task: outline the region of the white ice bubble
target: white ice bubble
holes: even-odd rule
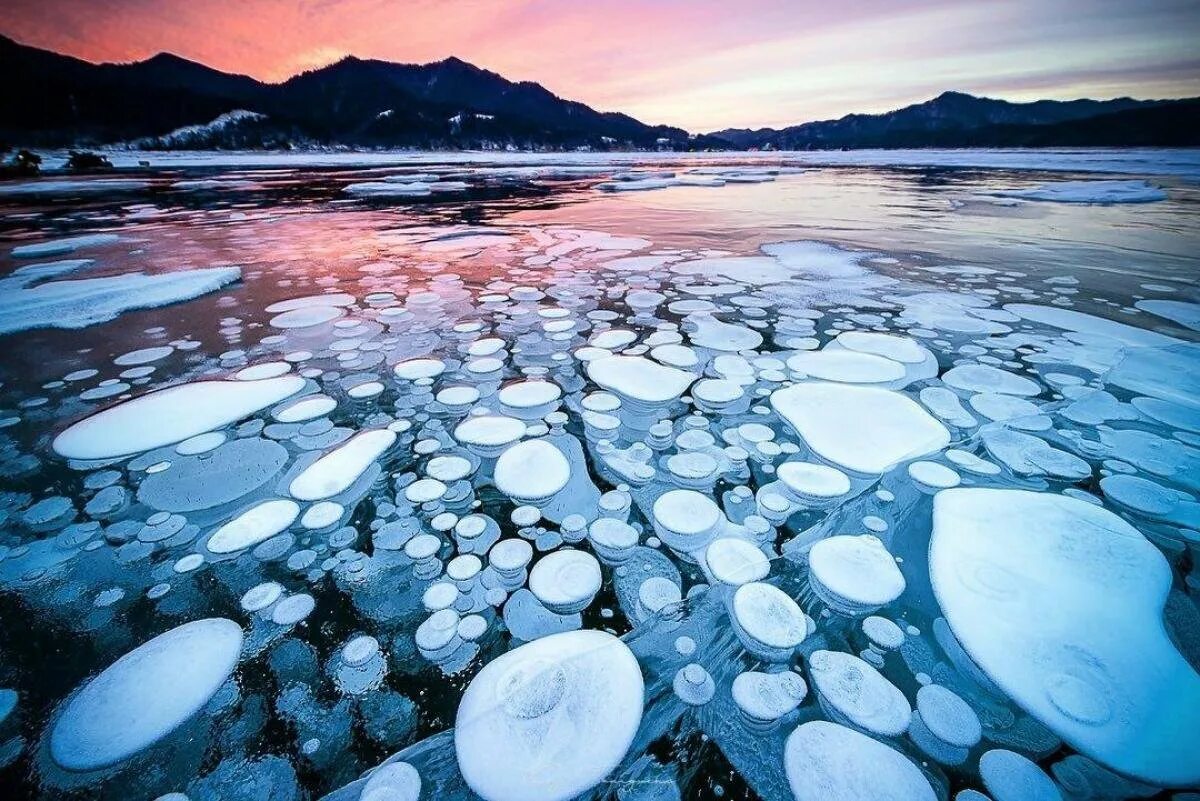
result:
[[[523,503],[536,503],[547,500],[565,487],[570,479],[570,463],[560,450],[545,440],[533,439],[515,444],[506,449],[497,459],[494,471],[496,487],[507,495]]]
[[[974,662],[1010,697],[1080,752],[1121,773],[1159,785],[1189,785],[1200,781],[1200,740],[1177,735],[1200,728],[1200,676],[1178,652],[1162,626],[1163,607],[1172,582],[1171,570],[1160,551],[1124,520],[1098,506],[1065,496],[1016,490],[973,488],[945,490],[936,496],[929,562],[934,591],[954,634]],[[1168,706],[1161,702],[1164,691],[1171,697]],[[1146,742],[1158,743],[1152,750],[1141,746]]]
[[[138,397],[97,413],[72,425],[54,439],[53,448],[60,455],[71,459],[96,460],[124,456],[175,443],[232,423],[295,394],[304,386],[304,379],[297,376],[283,376],[262,381],[200,381],[167,388]]]
[[[396,440],[396,433],[386,429],[380,429],[360,432],[342,445],[325,454],[306,468],[292,480],[289,489],[290,494],[299,500],[312,501],[330,498],[348,489]]]
[[[236,668],[243,638],[241,627],[226,618],[210,618],[187,623],[167,631],[127,653],[86,684],[71,698],[50,732],[50,752],[55,762],[68,770],[85,771],[115,765],[157,743],[186,722],[204,707]]]
[[[484,667],[470,683],[459,705],[453,737],[459,768],[468,786],[487,801],[564,801],[595,787],[619,764],[631,744],[642,717],[644,686],[639,663],[624,643],[606,632],[583,630],[549,635],[505,653]]]
[[[557,614],[571,614],[579,612],[589,604],[601,587],[602,576],[599,564],[595,558],[586,552],[568,548],[564,548],[546,555],[535,564],[529,575],[529,588],[542,604]]]
[[[211,553],[218,554],[232,553],[251,547],[272,537],[287,529],[299,517],[300,507],[294,501],[283,499],[274,499],[259,504],[247,510],[219,528],[207,541],[206,546]]]
[[[810,583],[815,593],[833,608],[848,614],[858,614],[874,611],[893,601],[903,593],[906,583],[894,559],[877,536],[867,535],[838,535],[818,541],[809,552]]]
[[[862,474],[877,474],[885,472],[901,462],[936,452],[949,444],[950,436],[946,428],[909,397],[898,392],[883,389],[823,382],[811,382],[777,390],[771,396],[771,405],[797,432],[817,455],[846,469]]]
[[[695,374],[662,365],[639,356],[611,356],[587,362],[587,375],[600,386],[625,398],[649,404],[665,403],[677,399],[696,378]]]
[[[892,748],[850,728],[824,721],[810,721],[798,727],[787,739],[784,759],[787,778],[796,801],[934,801],[938,798],[926,777],[907,757]]]

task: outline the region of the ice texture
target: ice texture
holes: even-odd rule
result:
[[[1163,786],[1191,785],[1200,780],[1200,742],[1186,734],[1200,726],[1200,674],[1182,657],[1162,626],[1162,611],[1172,579],[1165,558],[1141,533],[1116,515],[1096,505],[1065,496],[1019,490],[964,488],[944,490],[935,497],[933,536],[930,545],[930,572],[935,592],[955,636],[982,670],[1014,700],[1081,752],[1120,773]]]

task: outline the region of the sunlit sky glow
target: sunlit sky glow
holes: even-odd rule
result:
[[[840,2],[789,0],[457,0],[4,0],[0,31],[22,42],[95,61],[131,61],[165,50],[224,70],[276,81],[347,55],[407,62],[427,62],[454,55],[515,80],[536,80],[556,93],[603,110],[623,111],[647,122],[674,124],[696,132],[728,127],[781,126],[857,112],[878,112],[926,99],[948,89],[1020,100],[1043,98],[1200,96],[1200,3],[1192,0],[847,0]]]

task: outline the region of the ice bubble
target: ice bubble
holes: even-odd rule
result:
[[[510,575],[519,573],[525,569],[532,557],[532,546],[525,540],[512,538],[504,540],[492,547],[488,554],[490,566],[502,574]]]
[[[529,575],[529,588],[542,604],[557,614],[563,615],[576,613],[587,607],[600,589],[602,579],[600,567],[596,559],[586,552],[568,548],[564,548],[546,555],[535,564]]]
[[[807,624],[803,612],[793,599],[775,586],[761,582],[750,582],[739,587],[732,600],[732,620],[740,641],[754,655],[769,661],[785,661],[807,635]]]
[[[518,412],[520,416],[527,419],[541,417],[553,410],[562,394],[561,389],[554,383],[547,381],[523,381],[506,386],[497,393],[497,399],[506,409]]]
[[[1172,582],[1171,570],[1159,550],[1124,520],[1099,506],[1065,496],[1016,490],[974,488],[945,490],[936,496],[929,563],[934,592],[957,641],[989,678],[1023,708],[1082,753],[1119,772],[1160,786],[1190,785],[1200,780],[1200,740],[1178,734],[1200,728],[1200,677],[1176,649],[1162,625],[1163,607]],[[1168,692],[1172,703],[1164,707],[1161,693]],[[1152,750],[1140,746],[1150,741],[1158,743]],[[1103,626],[1085,625],[1086,621],[1104,621]]]
[[[222,618],[210,618],[184,624],[159,635],[126,654],[86,684],[68,702],[50,733],[50,752],[55,762],[68,770],[89,771],[117,764],[162,740],[200,711],[231,675],[239,658],[243,639],[242,630],[235,622]]]
[[[892,737],[903,733],[908,728],[912,711],[904,694],[868,663],[858,657],[838,651],[818,650],[809,657],[810,673],[823,709],[834,719],[879,736]]]
[[[291,369],[291,365],[285,362],[266,362],[242,369],[233,376],[238,380],[247,381],[254,381],[277,377],[289,373]]]
[[[925,363],[933,357],[932,353],[910,338],[888,334],[859,331],[847,331],[838,335],[830,345],[862,353],[877,355],[894,361],[909,365],[917,365]]]
[[[365,634],[361,634],[350,639],[343,647],[341,653],[341,659],[347,665],[353,667],[359,667],[364,665],[380,653],[380,644],[375,638]]]
[[[151,363],[162,359],[174,352],[174,348],[168,345],[147,348],[125,353],[113,360],[114,364],[122,366],[133,366]]]
[[[460,456],[438,456],[431,459],[427,464],[425,470],[428,476],[442,482],[453,482],[462,479],[471,474],[473,466],[470,460]]]
[[[690,663],[677,671],[673,679],[673,688],[676,696],[684,703],[691,706],[701,706],[711,701],[715,694],[716,690],[715,682],[709,673],[699,663]]]
[[[292,626],[306,619],[315,608],[315,599],[309,594],[297,594],[285,598],[279,601],[272,611],[271,617],[273,622],[282,626]]]
[[[903,379],[907,375],[903,365],[885,357],[848,350],[825,350],[813,352],[800,352],[787,359],[787,368],[803,376],[842,383],[861,384],[890,383]]]
[[[784,758],[785,770],[795,801],[936,801],[937,796],[924,774],[903,754],[861,733],[837,724],[824,721],[811,721],[798,727],[787,739]]]
[[[676,551],[687,553],[698,550],[706,546],[723,518],[721,510],[711,498],[694,490],[670,490],[655,500],[652,513],[655,531],[664,542]]]
[[[414,767],[406,762],[389,762],[371,771],[358,797],[358,801],[419,801],[422,785],[420,775]]]
[[[726,585],[737,586],[765,578],[770,570],[770,564],[765,554],[756,546],[745,540],[728,537],[723,537],[711,541],[704,553],[704,559],[709,571],[716,580]]]
[[[472,448],[481,456],[497,456],[508,446],[524,436],[526,429],[525,423],[515,418],[497,415],[478,415],[469,417],[458,425],[453,432],[456,440]]]
[[[347,394],[350,398],[357,399],[362,399],[374,397],[382,393],[385,388],[382,383],[374,381],[368,381],[357,385],[347,390]]]
[[[183,441],[176,446],[176,452],[181,455],[195,455],[211,451],[223,444],[228,437],[222,432],[210,432],[206,434],[201,434]]]
[[[903,645],[905,637],[903,630],[894,622],[886,618],[878,616],[869,616],[862,621],[862,630],[873,646],[885,651],[892,651],[898,649]]]
[[[699,358],[692,348],[677,344],[667,344],[652,348],[649,355],[654,359],[665,365],[686,370],[698,364]]]
[[[311,501],[320,500],[334,496],[348,489],[396,440],[396,433],[386,429],[377,429],[358,433],[344,444],[325,454],[306,468],[291,481],[289,491],[292,496],[300,500]]]
[[[960,483],[961,479],[957,472],[937,462],[925,461],[917,461],[909,464],[907,471],[910,478],[921,487],[933,491],[955,487]]]
[[[230,424],[295,394],[304,386],[304,380],[298,376],[282,376],[261,381],[202,381],[171,387],[144,395],[104,410],[75,423],[57,436],[53,443],[54,450],[63,457],[84,460],[98,460],[130,455],[184,440]]]
[[[305,511],[300,520],[302,526],[307,529],[325,529],[340,520],[346,509],[340,504],[330,501],[322,501],[315,504]]]
[[[327,415],[338,405],[334,399],[324,395],[309,395],[274,412],[272,417],[279,422],[287,424],[302,422]]]
[[[213,554],[224,554],[236,552],[256,545],[286,530],[299,517],[300,507],[294,501],[283,499],[276,499],[261,503],[243,512],[232,520],[222,526],[207,540],[206,547]]]
[[[560,450],[545,440],[534,439],[514,444],[503,452],[496,461],[494,476],[497,489],[518,501],[534,504],[548,500],[567,485],[571,474],[570,463]]]
[[[1014,752],[1001,749],[993,749],[983,754],[979,763],[979,770],[985,786],[995,801],[1062,801],[1063,796],[1057,785],[1033,762]]]
[[[846,469],[863,474],[881,474],[899,463],[935,452],[950,444],[949,432],[910,398],[898,392],[877,388],[813,381],[778,390],[771,394],[770,404],[797,432],[817,455]]]
[[[282,597],[284,590],[283,586],[276,582],[266,582],[256,586],[245,592],[241,598],[240,603],[243,610],[252,613],[267,609]]]
[[[426,478],[415,481],[405,488],[404,494],[406,499],[413,504],[419,505],[440,499],[446,494],[447,487],[443,482],[430,478]]]
[[[611,356],[589,361],[586,368],[588,376],[600,386],[617,394],[624,399],[647,404],[658,404],[674,401],[685,391],[696,378],[695,374],[662,365],[639,356]]]
[[[835,498],[850,492],[851,484],[849,477],[841,471],[829,466],[814,463],[795,461],[787,461],[776,468],[776,477],[800,500],[808,499],[823,500]]]
[[[626,522],[608,517],[602,517],[591,523],[587,535],[590,542],[600,557],[610,563],[619,563],[627,558],[629,550],[638,544],[639,536],[638,531]]]
[[[817,542],[809,552],[810,583],[815,594],[836,610],[849,614],[859,614],[873,611],[895,600],[905,591],[905,581],[894,559],[878,538],[872,535],[837,535]]]
[[[1039,395],[1042,391],[1040,385],[1029,379],[988,365],[978,364],[968,364],[954,367],[941,376],[943,381],[948,386],[971,393],[995,393],[1029,397]]]
[[[922,722],[934,736],[946,743],[959,748],[970,748],[980,741],[982,734],[981,724],[975,711],[960,697],[950,690],[937,684],[928,684],[920,688],[917,693],[917,711]]]
[[[772,673],[748,671],[737,675],[732,683],[731,692],[734,703],[751,724],[768,724],[786,716],[796,709],[807,695],[807,686],[802,677],[791,671]]]
[[[488,801],[564,801],[587,791],[603,780],[622,761],[641,723],[645,684],[636,658],[620,640],[605,632],[585,630],[552,634],[507,652],[484,667],[470,683],[459,705],[454,733],[455,751],[462,776],[473,791]]]
[[[441,374],[445,369],[445,363],[437,359],[422,358],[399,362],[393,368],[394,375],[399,379],[413,381],[421,379],[433,378]]]

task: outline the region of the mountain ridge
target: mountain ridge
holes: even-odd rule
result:
[[[742,147],[784,149],[789,150],[916,146],[965,147],[1009,146],[1168,145],[1200,144],[1200,138],[1194,130],[1200,98],[1172,100],[1137,100],[1125,97],[1108,100],[1078,99],[1017,102],[976,96],[951,89],[931,99],[879,114],[849,114],[837,119],[814,121],[782,128],[725,129],[707,134]],[[1146,113],[1159,108],[1160,113]]]
[[[137,62],[96,64],[24,45],[0,35],[0,70],[26,79],[0,83],[0,106],[16,111],[0,123],[0,141],[35,146],[86,145],[135,142],[150,144],[180,128],[204,125],[231,111],[246,110],[266,115],[266,119],[245,119],[245,125],[221,128],[242,147],[298,144],[409,147],[607,148],[685,148],[696,140],[681,128],[647,124],[618,112],[603,112],[559,96],[534,81],[515,82],[453,56],[430,64],[406,64],[348,56],[324,67],[307,70],[278,83],[266,83],[244,75],[227,73],[167,52]],[[219,141],[197,143],[212,147],[231,146]]]
[[[728,129],[695,135],[676,127],[648,124],[620,112],[602,111],[563,97],[534,81],[516,81],[452,55],[423,65],[349,56],[274,83],[216,69],[165,51],[140,61],[97,64],[18,43],[0,34],[0,70],[22,79],[0,82],[0,107],[14,111],[0,120],[0,144],[27,146],[88,146],[131,143],[144,148],[275,148],[327,146],[441,149],[822,149],[947,147],[1150,146],[1200,146],[1200,100],[1079,99],[1015,102],[948,90],[931,99],[879,114],[853,114],[780,128]]]

